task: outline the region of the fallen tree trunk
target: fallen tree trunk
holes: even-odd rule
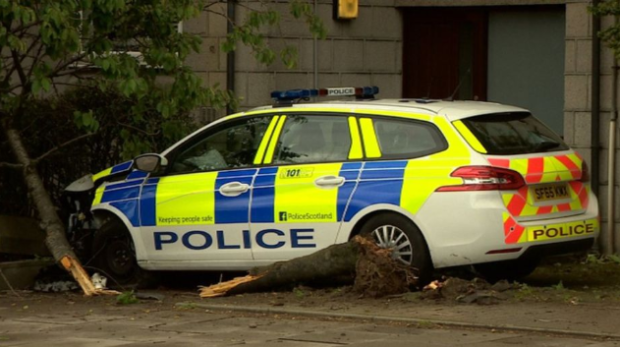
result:
[[[205,298],[246,293],[271,291],[281,289],[289,289],[297,285],[324,286],[332,286],[339,285],[345,282],[353,283],[353,290],[367,296],[376,297],[403,293],[409,290],[410,286],[415,285],[417,281],[412,268],[392,259],[390,249],[381,249],[371,240],[357,236],[347,243],[334,245],[306,256],[292,259],[288,261],[278,262],[266,267],[252,269],[248,276],[238,278],[211,286],[201,288],[200,296]]]
[[[23,172],[23,177],[31,198],[35,205],[41,222],[41,227],[46,233],[46,244],[55,260],[66,270],[71,274],[80,286],[86,296],[102,294],[115,294],[118,292],[96,289],[87,273],[76,256],[66,238],[63,224],[56,211],[55,206],[46,190],[33,162],[28,153],[17,130],[7,127],[5,130],[7,140]]]

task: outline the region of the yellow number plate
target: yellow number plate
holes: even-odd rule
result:
[[[564,183],[560,184],[551,184],[539,185],[532,188],[533,196],[535,202],[547,201],[554,200],[560,200],[570,198],[570,194],[569,192],[568,185]]]

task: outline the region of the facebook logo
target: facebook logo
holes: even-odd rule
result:
[[[279,221],[287,221],[287,213],[285,212],[279,212]]]

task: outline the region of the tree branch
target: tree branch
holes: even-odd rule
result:
[[[72,144],[94,135],[96,134],[94,133],[89,133],[77,137],[72,139],[57,146],[49,150],[35,159],[31,160],[31,165],[35,165],[37,164],[42,160],[51,155],[57,151]]]
[[[12,55],[16,70],[17,70],[22,86],[26,86],[27,82],[27,78],[25,73],[21,64],[22,61],[19,56],[17,52],[13,49],[11,49],[11,55]]]
[[[19,164],[4,162],[0,162],[0,168],[4,168],[19,169],[23,168],[23,165]]]

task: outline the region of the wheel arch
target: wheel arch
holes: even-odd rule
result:
[[[136,259],[139,261],[146,258],[146,250],[142,239],[139,235],[139,227],[133,226],[125,214],[118,209],[110,205],[99,205],[91,211],[100,227],[107,219],[115,219],[123,225],[131,238],[133,242],[136,252]]]
[[[362,226],[374,217],[383,214],[392,214],[402,216],[411,222],[420,232],[424,240],[429,255],[433,262],[433,255],[432,248],[426,233],[422,226],[411,213],[398,206],[387,204],[382,204],[369,207],[357,213],[350,221],[352,225],[345,240],[339,240],[344,243],[360,233]]]

